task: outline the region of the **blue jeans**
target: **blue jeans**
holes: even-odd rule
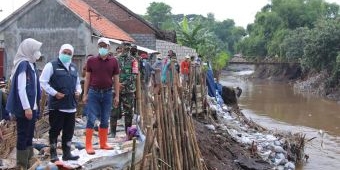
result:
[[[88,109],[87,104],[84,104],[83,109],[82,116],[87,117],[88,113]]]
[[[95,120],[98,118],[100,121],[100,128],[108,128],[109,119],[111,112],[113,96],[112,90],[110,90],[103,92],[96,91],[90,88],[88,94],[87,109],[87,123],[86,128],[91,128],[91,130],[94,126]]]

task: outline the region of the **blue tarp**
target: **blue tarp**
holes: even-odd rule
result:
[[[217,84],[214,80],[213,72],[211,67],[209,63],[208,65],[209,66],[208,69],[206,78],[206,82],[208,89],[208,95],[211,97],[216,97],[217,102],[221,107],[224,102],[221,96],[222,90],[222,85],[218,83]]]
[[[216,87],[213,74],[212,68],[210,67],[210,63],[209,65],[208,63],[209,67],[206,74],[207,74],[206,78],[206,82],[208,90],[208,95],[211,97],[216,97]]]

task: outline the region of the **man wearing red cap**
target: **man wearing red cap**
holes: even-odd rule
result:
[[[144,83],[145,87],[148,87],[150,82],[150,78],[152,69],[151,65],[148,60],[148,55],[146,53],[142,53],[140,56],[142,60],[142,76]]]
[[[190,56],[186,56],[184,61],[181,62],[180,71],[181,75],[182,85],[184,88],[187,88],[188,83],[189,79],[190,62]]]

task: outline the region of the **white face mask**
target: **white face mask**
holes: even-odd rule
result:
[[[33,56],[35,60],[39,60],[41,56],[41,52],[40,51],[36,51],[33,55]]]

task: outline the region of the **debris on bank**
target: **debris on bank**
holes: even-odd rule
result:
[[[261,158],[277,168],[278,169],[291,170],[295,170],[295,163],[297,163],[305,158],[304,151],[305,140],[305,136],[301,134],[295,134],[273,133],[258,125],[254,122],[245,117],[241,111],[237,108],[235,109],[224,104],[219,103],[215,97],[208,97],[207,102],[210,113],[214,115],[219,120],[213,125],[206,125],[206,129],[207,128],[213,131],[216,129],[219,129],[226,132],[225,135],[231,136],[234,140],[243,145],[252,152],[258,154]]]
[[[98,169],[108,167],[115,169],[123,169],[131,164],[132,150],[133,149],[132,140],[127,140],[126,137],[123,124],[123,120],[118,120],[117,134],[115,138],[109,137],[108,142],[115,149],[111,150],[105,150],[99,149],[99,140],[97,132],[94,133],[93,146],[96,152],[96,155],[88,155],[85,150],[85,128],[86,122],[79,118],[77,118],[75,128],[75,130],[72,142],[72,154],[81,156],[77,161],[60,161],[55,164],[51,163],[49,157],[50,156],[49,152],[48,133],[44,133],[37,136],[40,138],[34,138],[33,145],[35,154],[31,164],[31,170],[40,169],[50,169],[57,168],[56,165],[60,168],[67,169]],[[4,133],[0,147],[2,148],[0,158],[0,169],[15,169],[16,165],[16,151],[15,146],[16,142],[14,137],[16,132],[15,121],[10,121],[2,120],[0,124],[0,132]],[[138,126],[133,125],[137,128],[136,138],[137,136],[135,151],[135,160],[138,161],[142,158],[145,139]],[[57,150],[59,160],[61,160],[62,151],[61,148],[61,135],[59,135]]]

